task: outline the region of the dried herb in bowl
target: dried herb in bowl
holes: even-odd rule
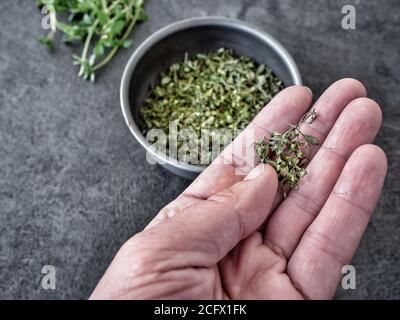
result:
[[[282,81],[264,64],[258,65],[248,57],[234,55],[232,50],[222,48],[214,52],[198,54],[190,59],[185,55],[183,62],[174,64],[164,73],[160,77],[160,83],[151,89],[149,96],[141,110],[142,126],[144,134],[153,129],[160,129],[169,134],[169,126],[171,122],[175,122],[178,133],[189,128],[195,133],[198,139],[204,139],[204,135],[207,130],[218,130],[227,129],[233,132],[233,136],[246,127],[258,112],[284,87]],[[210,154],[207,158],[209,163],[216,156],[212,154],[211,145],[207,147]],[[178,149],[184,143],[178,139],[177,145]],[[197,164],[193,158],[186,161]]]

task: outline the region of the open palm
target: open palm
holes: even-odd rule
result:
[[[251,166],[252,161],[241,156],[243,150],[250,149],[249,134],[255,142],[274,131],[281,132],[286,131],[290,123],[296,123],[310,107],[313,95],[307,88],[298,86],[285,89],[273,99],[227,149],[174,201],[164,208],[145,230],[128,240],[120,250],[90,298],[157,299],[331,299],[340,280],[342,267],[351,261],[377,202],[387,170],[386,157],[381,149],[371,144],[380,127],[382,118],[379,106],[367,97],[364,86],[354,79],[344,79],[332,84],[314,105],[319,117],[311,124],[303,124],[302,131],[317,138],[321,144],[307,151],[310,162],[307,168],[308,174],[300,181],[298,189],[291,191],[286,199],[282,200],[275,171],[266,165]]]

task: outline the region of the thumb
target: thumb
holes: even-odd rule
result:
[[[256,230],[265,220],[269,214],[278,188],[278,181],[276,173],[272,167],[261,163],[251,171],[243,180],[205,200],[183,209],[180,213],[150,229],[143,232],[143,236],[154,237],[157,243],[161,243],[165,251],[178,253],[174,258],[174,267],[183,267],[189,264],[193,266],[209,266],[218,262],[243,239],[247,237]],[[181,259],[179,252],[182,252]]]

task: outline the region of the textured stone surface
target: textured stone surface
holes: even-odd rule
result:
[[[37,44],[37,39],[43,32],[40,26],[41,16],[31,0],[2,0],[0,4],[0,149],[0,298],[87,298],[118,248],[126,239],[145,226],[158,210],[180,193],[188,183],[158,167],[152,167],[145,162],[143,151],[131,136],[123,120],[119,106],[119,81],[124,67],[133,49],[122,51],[100,76],[95,85],[79,80],[71,63],[71,48],[61,45],[53,56]],[[134,35],[136,45],[162,26],[186,17],[212,15],[236,17],[252,23],[276,36],[288,49],[297,61],[305,83],[313,89],[317,96],[334,80],[349,76],[362,80],[368,88],[370,96],[382,104],[384,123],[377,142],[387,153],[389,160],[389,173],[379,205],[354,260],[357,271],[357,290],[351,292],[338,290],[337,298],[400,298],[400,173],[399,169],[400,151],[400,59],[398,47],[400,34],[400,5],[398,0],[374,1],[282,1],[148,0],[146,5],[151,20],[137,28]],[[40,287],[41,269],[46,263],[57,267],[57,291],[45,291]],[[341,7],[349,2],[357,7],[357,30],[345,31],[341,28]]]

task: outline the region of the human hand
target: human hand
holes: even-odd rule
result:
[[[314,105],[319,117],[311,124],[303,124],[302,131],[317,138],[321,144],[307,151],[310,162],[307,168],[308,174],[300,180],[298,189],[291,191],[286,199],[282,200],[275,171],[269,165],[258,165],[245,176],[237,174],[238,165],[242,169],[247,167],[233,150],[252,147],[245,144],[246,133],[252,132],[256,141],[273,131],[283,132],[288,129],[288,123],[296,123],[310,107],[312,95],[305,87],[290,87],[280,92],[238,137],[178,198],[164,208],[145,230],[132,237],[122,247],[92,294],[91,299],[331,299],[341,278],[342,266],[350,263],[379,197],[387,170],[387,162],[383,150],[371,144],[380,127],[382,117],[379,105],[367,98],[364,86],[354,79],[343,79],[330,86]]]

